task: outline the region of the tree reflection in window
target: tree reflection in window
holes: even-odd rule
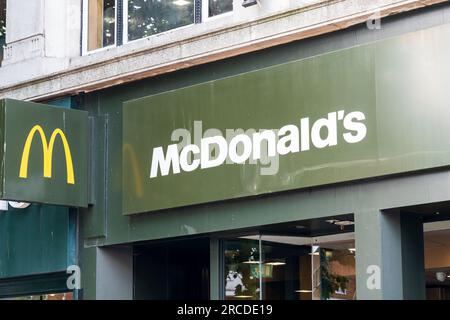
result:
[[[115,44],[116,20],[116,0],[88,0],[88,49],[89,51],[113,45]]]
[[[0,0],[0,37],[5,37],[6,31],[6,0]]]
[[[103,45],[104,47],[112,45],[114,45],[115,41],[115,15],[116,11],[115,4],[115,0],[105,0],[104,2],[103,13],[104,11],[103,20]]]
[[[221,14],[232,11],[233,9],[233,0],[208,0],[209,2],[209,17],[215,16]]]
[[[146,37],[179,27],[194,23],[194,0],[128,0],[128,40],[133,40]]]
[[[6,34],[6,0],[0,0],[0,64],[3,59],[3,47],[6,41],[5,42]]]

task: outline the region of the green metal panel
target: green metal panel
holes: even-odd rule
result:
[[[68,257],[68,250],[67,246],[69,229],[69,217],[67,208],[52,206],[33,205],[26,209],[11,209],[7,212],[0,212],[0,278],[4,278],[60,271],[65,271],[67,267]]]
[[[81,255],[81,265],[80,265],[82,272],[81,280],[82,292],[82,300],[95,300],[96,298],[97,268],[97,248],[93,247],[89,248],[83,247],[80,253]]]
[[[4,113],[5,107],[5,102],[4,100],[0,100],[0,143],[4,144],[5,138],[5,111]],[[0,172],[0,197],[1,199],[4,195],[4,182],[5,174],[4,165],[5,167],[4,160],[5,152],[4,148],[0,148],[0,159],[2,159],[1,163]]]
[[[347,213],[350,206],[362,205],[367,202],[372,204],[375,199],[369,194],[359,194],[353,191],[350,195],[345,192],[323,199],[320,188],[311,194],[307,193],[287,192],[270,196],[242,199],[166,210],[157,212],[126,216],[122,215],[122,112],[123,102],[236,75],[248,71],[257,70],[351,46],[361,41],[365,42],[415,30],[418,24],[415,19],[401,18],[400,27],[395,25],[393,30],[386,19],[383,30],[375,33],[366,29],[364,25],[356,30],[344,31],[324,37],[311,39],[265,50],[255,53],[200,66],[107,89],[86,95],[85,107],[93,117],[108,116],[107,142],[103,153],[98,152],[94,157],[99,165],[96,177],[106,191],[105,207],[94,206],[88,210],[82,208],[83,230],[88,227],[85,218],[87,213],[102,218],[88,221],[97,221],[98,225],[89,228],[94,231],[86,240],[85,245],[115,244],[136,241],[175,237],[257,226],[262,225],[307,219]],[[449,29],[447,24],[420,32],[438,33],[444,29]],[[430,21],[419,17],[421,26],[428,26]],[[405,97],[407,93],[399,93],[398,97]],[[402,36],[393,39],[403,41]],[[441,12],[436,12],[437,17],[441,17]]]
[[[68,291],[66,283],[67,279],[67,274],[63,271],[58,273],[54,273],[43,276],[31,276],[16,278],[11,278],[0,282],[0,298],[17,297],[32,295],[48,294],[53,293],[66,292]]]
[[[107,204],[108,198],[107,194],[108,188],[105,188],[105,181],[108,173],[107,158],[107,117],[101,116],[96,117],[92,117],[90,129],[91,129],[90,154],[90,176],[89,187],[92,198],[93,206],[90,206],[87,211],[83,212],[83,219],[85,223],[84,231],[84,237],[89,238],[94,238],[103,236],[106,231],[106,222]]]
[[[77,255],[76,251],[77,227],[76,214],[72,213],[68,207],[33,204],[25,209],[15,209],[11,208],[5,212],[0,212],[0,297],[15,296],[38,293],[67,291],[66,284],[67,275],[65,271],[68,265],[76,264]],[[66,108],[71,108],[71,99],[67,98],[49,103]]]
[[[450,54],[450,25],[422,31],[368,45],[348,49],[235,76],[123,103],[123,213],[130,214],[314,186],[450,165],[450,140],[435,137],[450,136],[448,98],[448,84],[450,80],[450,66],[447,59]],[[310,126],[307,130],[311,137],[301,134],[300,141],[309,141],[312,149],[280,156],[278,173],[271,175],[262,175],[260,164],[224,164],[217,167],[174,174],[171,167],[169,175],[149,178],[154,148],[161,147],[166,152],[167,146],[175,143],[171,138],[173,132],[180,128],[187,129],[192,135],[191,143],[199,144],[194,122],[202,121],[203,131],[214,127],[224,133],[228,129],[277,129],[287,125],[300,126],[300,118],[309,117]],[[351,143],[343,137],[356,132],[344,126],[346,118],[333,121],[337,134],[337,145],[323,147],[313,146],[311,128],[317,120],[344,109],[344,115],[357,111],[365,114],[364,124],[368,135],[359,143]],[[327,130],[322,129],[322,139],[328,135]]]
[[[2,174],[2,199],[62,205],[73,206],[87,206],[87,113],[83,111],[62,109],[34,103],[6,99],[2,103],[3,122],[2,131],[4,147]],[[46,154],[50,170],[44,171]],[[25,157],[29,150],[29,158]]]
[[[357,296],[358,300],[400,299],[413,300],[420,300],[425,298],[425,278],[423,228],[423,218],[418,214],[410,212],[391,212],[387,213],[377,210],[355,211],[356,261],[356,272]],[[374,286],[379,278],[379,288]]]

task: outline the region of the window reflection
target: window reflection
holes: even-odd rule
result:
[[[233,0],[209,0],[209,17],[215,16],[221,14],[232,11],[233,9]]]
[[[89,0],[88,5],[88,49],[89,51],[113,45],[115,44],[116,20],[116,0]]]
[[[0,37],[4,37],[6,33],[6,0],[0,0]]]
[[[226,241],[224,254],[225,256],[225,298],[228,300],[244,299],[245,300],[258,300],[260,293],[259,268],[260,264],[259,249],[259,242],[254,240],[232,240],[230,241]]]
[[[3,46],[5,45],[6,29],[6,0],[0,0],[0,64],[3,58]]]
[[[334,243],[326,244],[322,247],[316,246],[312,246],[313,278],[313,287],[312,298],[323,300],[352,300],[356,299],[356,281],[355,258],[355,249],[350,247],[354,246],[354,242],[346,242],[342,243]]]
[[[156,34],[172,29],[194,23],[194,0],[128,0],[128,39],[129,41],[150,36]]]

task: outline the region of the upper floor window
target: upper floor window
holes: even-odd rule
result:
[[[177,28],[201,22],[210,18],[233,11],[233,0],[83,0],[84,23],[83,28],[83,52],[91,51],[144,38]]]
[[[208,6],[207,10],[208,14],[208,17],[211,17],[219,15],[224,13],[231,12],[233,9],[233,0],[207,0],[208,2]]]
[[[3,58],[3,47],[6,41],[6,0],[0,0],[0,64]]]
[[[85,48],[90,51],[110,46],[115,45],[116,35],[116,29],[117,7],[116,0],[84,0],[85,23],[84,27],[88,34],[84,37],[87,41]]]
[[[128,12],[127,16],[128,30],[127,39],[130,41],[146,37],[172,29],[195,23],[195,11],[194,0],[128,0],[127,8]]]

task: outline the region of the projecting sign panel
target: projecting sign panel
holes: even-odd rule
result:
[[[0,139],[4,148],[0,153],[3,160],[3,165],[0,172],[2,182],[0,187],[1,199],[81,207],[87,206],[87,112],[53,107],[41,104],[5,99],[0,101]]]

